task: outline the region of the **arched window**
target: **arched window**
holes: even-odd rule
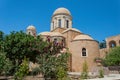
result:
[[[70,21],[66,20],[66,27],[69,28],[69,22]]]
[[[82,56],[87,56],[86,53],[86,48],[82,48]]]
[[[54,43],[56,46],[58,44],[57,39],[58,38],[54,38],[53,44]]]
[[[30,35],[31,33],[32,32],[27,33]]]
[[[62,47],[65,47],[65,39],[62,39],[61,41]]]
[[[110,41],[109,44],[110,49],[111,48],[116,47],[116,42],[114,41]]]
[[[61,27],[61,19],[59,19],[58,22],[58,27]]]
[[[54,38],[54,42],[57,42],[57,38]]]

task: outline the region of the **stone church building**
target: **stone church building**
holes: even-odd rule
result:
[[[49,36],[51,41],[57,41],[55,42],[59,43],[63,42],[65,47],[68,48],[71,54],[70,63],[70,71],[73,72],[80,72],[82,71],[82,67],[85,60],[86,61],[88,65],[88,68],[89,72],[90,72],[100,65],[102,65],[98,62],[93,61],[95,60],[95,58],[101,57],[99,58],[104,58],[105,56],[108,52],[111,47],[119,46],[120,44],[120,35],[114,36],[107,38],[106,39],[106,48],[100,49],[99,47],[99,43],[98,41],[93,39],[90,35],[84,33],[77,29],[72,27],[72,16],[69,10],[65,8],[59,8],[55,10],[52,16],[51,21],[51,28],[50,32],[42,32],[37,35],[41,35],[45,40]],[[36,36],[36,28],[33,26],[28,26],[27,29],[27,34],[32,34],[30,35]]]

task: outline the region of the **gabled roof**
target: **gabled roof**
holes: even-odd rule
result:
[[[63,35],[61,33],[57,32],[42,32],[37,35],[49,36],[62,36],[63,38]]]
[[[65,30],[61,33],[64,33],[71,30],[77,32],[81,33],[82,32],[75,28],[69,28]]]

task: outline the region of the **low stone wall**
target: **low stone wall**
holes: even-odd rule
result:
[[[120,74],[119,72],[120,72],[120,70],[119,71],[120,67],[105,67],[103,69],[104,70],[104,75],[109,75],[109,74]],[[118,68],[119,68],[119,69]]]
[[[7,76],[9,77],[4,76],[0,76],[0,80],[13,80],[13,76]]]
[[[44,78],[36,76],[27,76],[23,79],[26,80],[44,80]],[[7,77],[1,76],[0,75],[0,80],[14,80],[14,77],[12,76]]]

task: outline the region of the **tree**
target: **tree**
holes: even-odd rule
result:
[[[11,68],[12,66],[12,65],[11,61],[7,58],[6,57],[4,50],[3,52],[4,46],[3,48],[4,44],[4,40],[3,42],[4,38],[4,34],[1,30],[0,32],[0,75],[2,75],[6,76]]]
[[[104,39],[103,41],[99,43],[99,45],[100,49],[105,48],[106,48],[106,41]]]
[[[1,30],[0,32],[0,41],[3,41],[4,35],[4,34]]]
[[[45,79],[46,80],[48,78],[52,78],[50,79],[57,78],[59,78],[57,77],[61,78],[66,76],[67,75],[68,65],[67,65],[69,54],[68,52],[62,52],[64,53],[59,52],[64,48],[60,46],[62,45],[57,44],[53,42],[49,42],[48,40],[46,47],[43,48],[43,53],[38,56],[37,61],[38,59],[37,63],[39,64],[40,73],[41,72]]]
[[[57,78],[57,74],[60,68],[58,67],[62,67],[62,70],[67,71],[67,63],[68,59],[67,61],[69,55],[67,52],[63,52],[61,53],[62,48],[63,50],[63,46],[55,42],[50,42],[50,40],[46,41],[43,41],[41,37],[40,36],[34,37],[30,35],[28,35],[25,33],[21,31],[19,32],[12,32],[8,35],[4,37],[3,41],[4,43],[3,48],[3,52],[7,53],[6,54],[6,57],[9,58],[9,59],[12,63],[14,65],[10,72],[12,73],[10,74],[13,74],[17,72],[19,72],[20,68],[19,66],[21,65],[23,60],[24,60],[24,56],[25,57],[30,61],[34,63],[38,63],[40,67],[39,66],[40,71],[44,76],[46,78],[53,78],[51,77]]]
[[[21,31],[19,32],[11,32],[9,35],[5,36],[4,41],[3,39],[4,43],[4,52],[6,53],[6,57],[10,59],[8,60],[11,60],[13,65],[14,65],[13,69],[10,71],[14,74],[16,70],[18,70],[19,67],[18,67],[22,62],[22,61],[24,58],[25,57],[29,59],[30,61],[35,62],[36,58],[36,56],[38,56],[40,52],[41,47],[44,43],[40,37],[38,36],[39,37],[34,37],[30,35],[28,35],[25,33]]]
[[[1,30],[0,32],[0,51],[3,51],[3,46],[4,34]]]
[[[120,47],[114,47],[116,48],[112,48],[108,54],[106,56],[103,63],[105,64],[103,65],[110,66],[120,66]]]
[[[12,67],[13,66],[11,62],[7,57],[6,59],[5,53],[0,51],[0,75],[4,75],[5,76],[9,74],[9,71]]]

